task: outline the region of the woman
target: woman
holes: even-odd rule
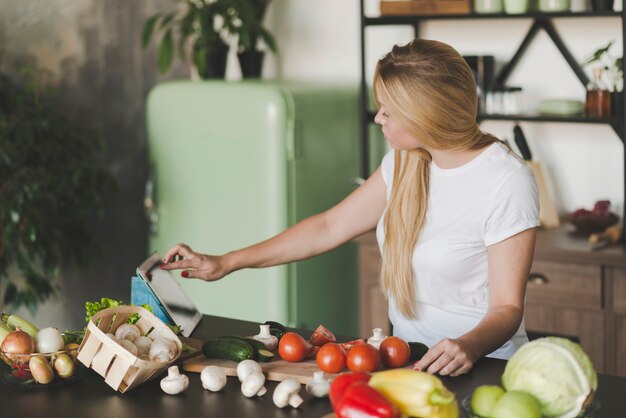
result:
[[[362,186],[333,208],[304,220],[267,241],[220,256],[198,254],[183,244],[175,245],[165,256],[165,269],[183,269],[181,276],[213,281],[242,268],[267,267],[312,257],[334,248],[376,227],[382,258],[381,284],[389,300],[389,314],[395,335],[410,341],[422,341],[431,348],[415,367],[428,372],[455,376],[468,372],[477,359],[485,355],[507,359],[527,340],[523,324],[523,310],[526,281],[532,260],[538,217],[538,196],[532,173],[501,140],[480,131],[476,121],[476,88],[472,72],[461,56],[450,46],[436,41],[415,40],[405,46],[396,46],[378,62],[374,79],[374,94],[379,109],[375,118],[391,148],[378,169]]]

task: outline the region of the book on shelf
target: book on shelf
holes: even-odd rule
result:
[[[470,0],[380,0],[380,10],[381,16],[416,15],[432,15],[455,14],[469,14],[471,10]]]

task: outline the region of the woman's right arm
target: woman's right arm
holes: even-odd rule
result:
[[[168,250],[164,258],[166,264],[161,267],[168,270],[183,269],[182,277],[199,278],[205,280],[216,280],[232,272],[245,268],[256,268],[273,266],[305,259],[328,251],[374,228],[383,212],[386,204],[386,188],[379,168],[367,181],[337,205],[324,212],[307,218],[274,237],[254,245],[219,256],[212,256],[194,252],[191,248],[184,244],[179,244]],[[176,261],[177,256],[183,259]]]

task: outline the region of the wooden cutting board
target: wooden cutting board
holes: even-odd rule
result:
[[[296,363],[292,363],[279,359],[269,362],[259,362],[267,380],[276,381],[282,381],[290,378],[295,380],[302,384],[306,384],[313,379],[313,373],[320,370],[314,360],[309,360]],[[237,376],[236,369],[238,363],[229,360],[213,359],[209,359],[203,355],[199,355],[183,362],[183,370],[191,372],[201,372],[206,366],[213,365],[222,368],[225,372],[227,376]],[[325,378],[332,379],[338,375],[325,373]]]

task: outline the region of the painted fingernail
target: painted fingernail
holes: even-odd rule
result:
[[[166,266],[166,263],[161,263],[159,266],[159,268],[162,268]]]
[[[189,275],[188,271],[182,271],[181,274],[181,276],[186,278],[187,276],[188,278],[188,273]]]

